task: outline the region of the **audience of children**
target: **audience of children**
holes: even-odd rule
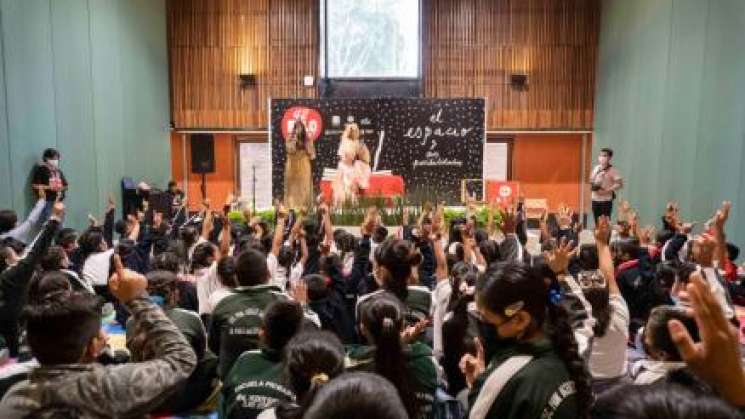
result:
[[[124,215],[116,223],[114,202],[109,201],[103,226],[94,219],[85,231],[63,228],[65,205],[55,200],[46,219],[41,213],[48,200],[43,195],[24,222],[11,210],[0,211],[0,329],[2,349],[0,417],[122,417],[184,415],[214,411],[222,418],[346,418],[355,416],[398,419],[471,418],[739,418],[745,405],[745,384],[733,301],[745,294],[734,259],[738,248],[725,240],[731,204],[723,203],[701,234],[694,234],[673,203],[667,206],[660,235],[638,227],[638,217],[623,203],[616,228],[602,215],[594,227],[594,243],[578,243],[580,228],[565,207],[560,210],[557,229],[542,225],[541,254],[529,254],[527,246],[522,208],[502,210],[500,227],[477,225],[474,214],[446,225],[443,206],[427,207],[414,225],[407,220],[398,234],[382,224],[375,208],[369,210],[358,235],[333,226],[328,206],[295,212],[276,206],[274,232],[268,223],[249,216],[246,224],[228,219],[232,197],[221,211],[212,211],[207,201],[198,217],[169,219],[152,210]],[[102,325],[110,312],[126,330],[126,351],[112,351]]]

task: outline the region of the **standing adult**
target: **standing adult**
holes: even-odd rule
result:
[[[590,176],[592,208],[594,218],[596,225],[600,216],[604,216],[611,217],[613,202],[616,197],[616,191],[620,190],[623,186],[623,179],[617,169],[610,163],[613,156],[613,150],[609,148],[602,148],[598,158],[598,164],[593,170]]]
[[[47,202],[40,221],[44,221],[50,215],[52,206],[55,201],[64,199],[68,184],[66,179],[60,167],[60,154],[55,148],[46,148],[42,155],[42,162],[35,165],[32,174],[32,187],[37,195],[42,196],[42,190]]]
[[[298,117],[295,121],[289,137],[285,142],[287,157],[285,169],[285,182],[284,201],[289,208],[297,208],[311,205],[313,194],[312,161],[316,156],[313,141],[309,139],[306,132],[306,128],[302,121]]]

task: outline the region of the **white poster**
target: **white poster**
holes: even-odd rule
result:
[[[486,143],[484,158],[484,178],[494,180],[507,180],[508,160],[508,143],[501,142]]]
[[[255,188],[256,209],[262,209],[270,208],[272,204],[272,167],[269,143],[262,143],[242,142],[239,146],[239,173],[241,192],[241,199],[245,201],[249,206],[252,205]]]

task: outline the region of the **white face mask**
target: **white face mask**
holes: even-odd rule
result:
[[[52,166],[56,168],[60,167],[59,166],[59,161],[58,159],[54,159],[52,160],[48,160],[47,162]]]

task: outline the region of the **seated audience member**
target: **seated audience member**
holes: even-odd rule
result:
[[[593,407],[590,415],[592,419],[695,419],[699,418],[714,419],[739,419],[743,417],[739,411],[721,399],[709,394],[701,394],[681,385],[670,383],[653,385],[628,385],[620,386],[610,390],[599,397]]]
[[[77,272],[70,269],[70,261],[67,254],[61,246],[51,246],[47,251],[46,255],[40,260],[40,267],[43,272],[58,272],[64,275],[67,279],[74,291],[81,291],[95,294],[93,287],[85,281],[81,280]]]
[[[177,279],[176,275],[168,271],[151,271],[146,275],[150,300],[162,309],[167,317],[172,321],[191,346],[197,358],[197,363],[196,367],[188,379],[178,385],[170,396],[155,408],[153,412],[174,413],[187,413],[196,408],[212,394],[217,380],[216,371],[218,358],[207,349],[207,338],[205,328],[197,313],[176,307],[178,303]],[[131,352],[133,361],[138,362],[149,358],[153,350],[151,342],[147,341],[148,335],[146,331],[138,328],[135,322],[130,318],[126,325],[127,337],[127,345]]]
[[[616,282],[612,257],[608,242],[610,235],[609,219],[602,215],[596,224],[595,236],[597,261],[596,270],[583,270],[579,276],[579,282],[585,296],[592,306],[592,314],[596,321],[594,328],[594,337],[592,345],[592,351],[589,361],[589,369],[593,379],[593,387],[596,393],[600,393],[605,389],[621,382],[627,376],[627,348],[629,332],[629,310]]]
[[[335,333],[345,344],[350,344],[356,341],[354,321],[344,302],[344,286],[343,279],[336,276],[325,277],[319,274],[311,274],[303,278],[308,290],[308,305],[312,311],[318,315],[322,329]],[[338,262],[338,256],[322,256],[320,265],[321,271],[332,270],[325,264]]]
[[[209,327],[209,348],[220,357],[218,372],[221,377],[225,377],[236,359],[245,351],[259,349],[259,330],[264,312],[269,305],[277,301],[285,301],[291,298],[279,288],[269,283],[269,273],[267,268],[265,255],[259,251],[248,249],[240,254],[236,261],[236,278],[238,287],[234,289],[234,293],[222,299],[215,308],[212,314]],[[312,313],[305,313],[309,318],[313,318],[314,322],[318,324],[317,316]]]
[[[403,303],[407,310],[406,314],[407,326],[426,320],[430,315],[432,301],[429,289],[423,286],[409,284],[418,282],[418,267],[422,260],[422,256],[407,242],[399,239],[388,239],[376,248],[374,254],[373,275],[380,288],[379,290],[362,296],[358,300],[356,312],[358,321],[361,312],[365,306],[375,299],[379,295],[385,292],[391,293]]]
[[[631,375],[635,384],[650,384],[667,377],[668,373],[685,368],[686,365],[673,341],[667,326],[671,320],[677,320],[683,323],[695,339],[698,340],[698,332],[694,321],[688,317],[682,308],[670,306],[660,306],[653,309],[645,326],[642,337],[643,348],[648,358],[637,362],[631,369]]]
[[[29,243],[33,239],[32,234],[37,224],[41,221],[41,217],[47,202],[44,195],[42,194],[29,214],[25,221],[19,224],[16,212],[10,209],[6,209],[0,210],[0,241],[4,241],[7,239],[13,239],[25,244]]]
[[[281,402],[294,400],[295,396],[292,390],[287,388],[283,375],[282,353],[287,343],[301,329],[304,319],[303,310],[299,303],[292,301],[277,301],[269,306],[264,315],[259,333],[261,349],[246,351],[238,358],[223,382],[220,414],[221,418],[242,418],[249,419],[257,417],[262,411],[274,407]]]
[[[419,342],[409,344],[403,341],[402,335],[405,327],[405,308],[399,300],[391,294],[385,293],[372,300],[361,309],[360,330],[368,345],[350,347],[348,354],[348,369],[374,372],[386,378],[394,384],[411,418],[427,418],[431,413],[438,382],[437,368],[430,348]]]
[[[55,245],[61,246],[64,250],[70,262],[70,269],[77,272],[80,272],[80,254],[78,242],[79,234],[75,229],[67,227],[60,230],[55,238]]]
[[[118,259],[116,272],[110,279],[112,294],[131,311],[135,326],[146,331],[151,350],[148,359],[142,362],[106,367],[92,362],[106,343],[106,337],[101,328],[101,305],[97,297],[77,292],[58,294],[40,303],[28,306],[24,316],[31,350],[41,366],[30,374],[29,379],[12,386],[0,404],[0,417],[7,418],[39,417],[54,411],[66,412],[67,417],[89,417],[134,416],[147,414],[179,383],[190,375],[196,363],[196,357],[183,336],[162,311],[148,299],[146,294],[147,280],[141,275],[123,269]]]
[[[360,416],[364,411],[364,416],[379,419],[408,419],[409,417],[395,387],[386,379],[376,374],[361,372],[343,374],[324,385],[318,390],[312,402],[307,408],[303,417],[305,419],[346,419]]]
[[[301,332],[292,338],[286,345],[283,355],[283,361],[284,379],[294,396],[291,401],[281,403],[274,408],[266,410],[259,415],[258,419],[300,419],[304,417],[304,411],[311,403],[319,388],[321,388],[328,382],[344,372],[345,363],[344,350],[343,346],[337,337],[330,332],[313,330]]]
[[[461,365],[471,391],[469,397],[469,418],[533,418],[546,417],[574,419],[584,416],[589,409],[593,399],[589,375],[579,354],[565,308],[553,302],[543,277],[523,264],[507,263],[493,266],[477,284],[476,297],[477,306],[482,318],[480,326],[483,349],[479,348],[477,356],[465,355]],[[483,358],[484,351],[495,354],[488,361]],[[496,384],[504,383],[503,388]]]
[[[26,303],[27,291],[28,284],[38,264],[44,256],[60,226],[61,221],[64,216],[64,204],[57,202],[53,206],[51,216],[25,256],[22,257],[26,246],[12,239],[4,240],[0,246],[0,320],[0,335],[8,349],[10,357],[17,357],[19,348],[18,343],[19,330],[18,319]]]

